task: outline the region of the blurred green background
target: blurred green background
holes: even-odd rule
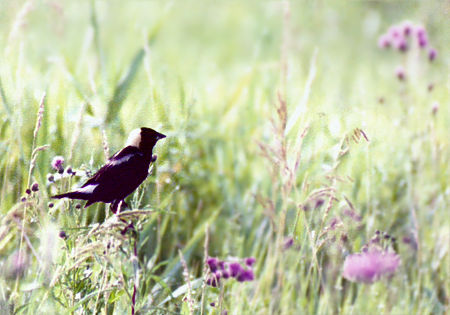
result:
[[[178,250],[182,251],[192,276],[201,277],[206,226],[209,239],[209,256],[257,257],[254,283],[228,283],[224,289],[198,289],[194,294],[196,312],[242,314],[443,314],[449,311],[450,278],[449,153],[450,118],[449,97],[450,2],[446,1],[330,1],[46,1],[0,1],[0,215],[1,221],[0,260],[5,271],[15,250],[25,247],[29,257],[27,272],[12,279],[0,277],[1,310],[28,313],[46,311],[57,313],[129,312],[129,286],[123,285],[111,290],[117,297],[100,296],[98,285],[90,287],[76,277],[54,284],[46,278],[44,269],[57,267],[69,279],[70,253],[89,243],[84,227],[104,220],[104,205],[96,205],[82,211],[74,209],[75,203],[61,202],[48,212],[49,194],[81,184],[85,176],[54,184],[47,182],[52,157],[60,155],[82,175],[84,169],[95,170],[104,163],[103,130],[112,154],[121,148],[130,130],[146,125],[169,136],[156,147],[158,159],[150,177],[132,199],[133,208],[151,207],[158,212],[139,220],[139,270],[144,287],[138,293],[138,305],[143,313],[188,312],[182,295],[160,304],[184,283]],[[369,286],[350,284],[339,276],[345,254],[359,251],[378,228],[396,237],[403,265],[394,279]],[[429,62],[425,52],[414,48],[405,54],[377,48],[377,38],[392,25],[406,20],[426,26],[431,46],[438,50],[437,60]],[[58,240],[46,268],[24,243],[23,226],[11,219],[11,213],[25,207],[19,203],[29,182],[40,183],[39,195],[32,197],[32,206],[24,211],[30,245],[42,248],[41,234],[50,225],[56,230],[77,231],[67,240]],[[288,161],[294,161],[298,134],[308,127],[301,149],[301,160],[288,193],[285,188],[287,175],[264,157],[259,144],[276,148],[285,140]],[[92,283],[115,282],[117,268],[123,268],[122,284],[131,281],[134,270],[127,254],[114,253],[122,259],[120,267],[112,263],[103,268],[94,254],[77,267],[93,269]],[[29,166],[39,102],[45,92],[44,113],[35,146],[50,145],[38,154],[36,167],[29,179]],[[279,97],[286,102],[288,122],[297,110],[301,114],[284,137],[277,134]],[[302,211],[320,189],[331,189],[337,201],[314,211]],[[347,244],[337,246],[335,240],[319,236],[334,217],[344,222],[335,237],[348,236]],[[359,223],[345,221],[342,212],[348,199],[362,219]],[[285,236],[294,238],[295,249],[283,252],[278,245]],[[76,291],[75,282],[84,288],[80,296],[61,302],[56,298]],[[396,66],[404,65],[408,78],[402,82],[395,77]],[[352,134],[361,128],[368,138],[352,141]],[[222,296],[221,310],[208,305]],[[400,241],[404,238],[415,238],[415,246]],[[100,300],[115,306],[100,308]],[[86,243],[77,243],[77,237],[85,237]],[[440,105],[435,115],[431,107]]]

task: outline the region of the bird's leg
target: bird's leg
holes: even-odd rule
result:
[[[115,214],[117,213],[119,201],[118,200],[114,200],[111,204],[110,206],[110,210]]]
[[[128,223],[126,220],[121,218],[120,220],[128,225],[121,231],[122,236],[126,234],[128,230],[131,230],[134,235],[136,232],[136,231],[132,222]],[[118,203],[117,204],[116,208],[118,208],[120,204],[120,209],[116,209],[116,210],[120,210],[123,208],[130,208],[128,204],[124,201],[126,200],[122,200],[118,201],[114,201]]]
[[[130,206],[124,201],[126,200],[121,200],[122,204],[121,203],[121,208],[129,208],[130,210]]]
[[[122,235],[125,235],[129,229],[133,234],[136,234],[136,232],[133,222],[130,222],[121,232]],[[125,220],[124,222],[126,222]]]
[[[123,200],[116,200],[112,203],[111,208],[111,209],[116,215],[116,213],[120,213],[123,209],[130,208],[128,204]]]

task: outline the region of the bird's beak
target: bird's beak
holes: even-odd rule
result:
[[[165,138],[166,138],[166,135],[162,134],[159,134],[157,137],[158,140]]]

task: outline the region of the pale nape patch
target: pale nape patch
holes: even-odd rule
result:
[[[141,129],[134,129],[130,134],[126,143],[126,146],[133,146],[139,148],[139,145],[141,141]]]

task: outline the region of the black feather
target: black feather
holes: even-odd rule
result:
[[[86,196],[76,191],[73,192],[70,192],[58,195],[53,196],[50,198],[59,199],[64,198],[77,199],[88,200],[83,198]]]

